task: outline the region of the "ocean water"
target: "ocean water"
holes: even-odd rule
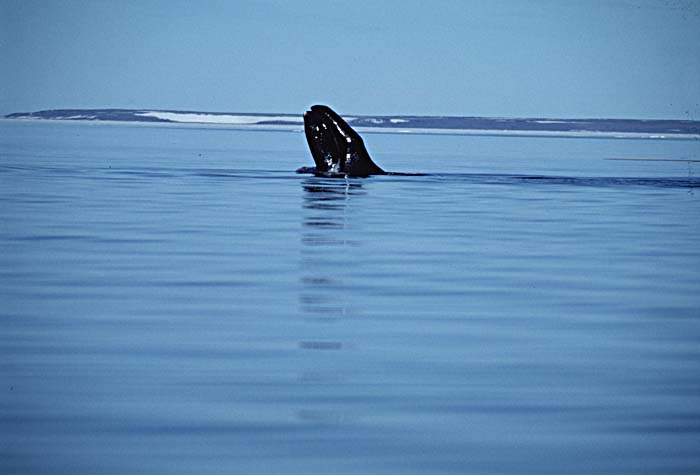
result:
[[[312,165],[303,134],[178,127],[3,122],[0,131],[0,473],[33,474],[423,473],[699,473],[700,461],[700,165],[699,141],[580,139],[365,134],[365,141],[376,162],[388,170],[429,174],[328,180],[294,173],[297,166]],[[608,158],[654,158],[686,161],[621,161]]]

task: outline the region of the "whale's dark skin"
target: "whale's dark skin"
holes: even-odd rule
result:
[[[296,173],[312,173],[318,176],[331,177],[367,177],[373,175],[383,175],[388,174],[372,161],[359,134],[354,130],[336,113],[329,107],[322,105],[314,105],[304,115],[304,125],[306,138],[316,166],[299,168]]]

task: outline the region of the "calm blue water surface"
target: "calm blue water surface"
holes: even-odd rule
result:
[[[3,122],[0,133],[0,472],[25,474],[446,473],[699,473],[700,465],[700,162],[608,161],[620,157],[699,159],[700,142],[367,134],[364,139],[377,162],[387,170],[430,173],[426,176],[325,179],[293,173],[297,167],[312,163],[302,134],[197,128]]]

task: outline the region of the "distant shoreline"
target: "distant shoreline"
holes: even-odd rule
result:
[[[488,136],[517,137],[592,138],[666,140],[700,140],[700,121],[615,119],[573,119],[450,117],[406,116],[354,116],[346,118],[356,130],[365,133],[392,134]],[[22,123],[51,123],[97,125],[128,125],[132,126],[204,128],[255,131],[276,131],[303,132],[303,120],[301,115],[252,113],[222,113],[112,109],[85,110],[73,109],[10,114],[0,118],[0,120]]]

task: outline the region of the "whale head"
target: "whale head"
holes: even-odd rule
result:
[[[327,106],[323,105],[313,105],[304,115],[304,128],[307,141],[316,166],[316,174],[328,176],[340,176],[363,177],[386,173],[373,162],[369,155],[359,134],[348,125],[340,116]]]

